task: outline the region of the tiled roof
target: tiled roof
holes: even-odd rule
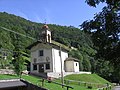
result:
[[[42,41],[39,40],[33,43],[29,46],[28,45],[27,49],[31,49],[34,45],[35,46],[40,43],[47,44],[54,47],[58,48],[62,47],[60,48],[63,49],[67,51],[70,51],[72,49],[67,46],[57,42],[52,40],[51,43],[46,43]]]
[[[75,58],[71,57],[68,58],[64,61],[75,61],[79,62],[79,60]]]

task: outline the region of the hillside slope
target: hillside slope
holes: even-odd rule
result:
[[[36,41],[31,39],[24,37],[20,35],[7,31],[1,28],[2,27],[4,27],[11,30],[25,35],[28,36],[35,38],[37,40],[41,31],[41,29],[43,25],[42,23],[38,23],[32,22],[30,21],[15,15],[6,13],[7,12],[1,12],[0,15],[0,48],[5,49],[12,50],[16,51],[16,49],[18,46],[24,51],[26,51],[25,48],[32,43]],[[79,29],[72,26],[66,27],[68,26],[62,26],[58,25],[48,24],[49,27],[52,32],[52,39],[56,41],[66,45],[67,46],[72,46],[78,48],[77,55],[75,51],[75,54],[74,51],[71,53],[70,53],[72,56],[81,60],[81,66],[80,64],[82,70],[89,71],[91,70],[91,63],[90,61],[92,57],[92,60],[95,53],[95,50],[93,48],[93,44],[91,40],[90,35],[89,35],[85,33]],[[9,56],[9,53],[6,54]]]
[[[74,75],[69,75],[65,77],[65,79],[72,80],[80,81],[92,83],[96,83],[103,84],[110,83],[110,82],[101,77],[96,74],[72,74]]]

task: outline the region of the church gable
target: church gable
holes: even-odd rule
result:
[[[34,51],[40,49],[51,49],[53,47],[47,44],[42,43],[38,43],[38,44],[32,47],[31,50],[32,51]]]

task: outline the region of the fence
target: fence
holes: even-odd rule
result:
[[[110,86],[107,82],[107,84],[93,83],[80,81],[72,80],[64,80],[65,84],[68,84],[66,85],[70,84],[74,84],[84,86],[90,88],[99,88],[96,90],[111,90],[111,84]]]
[[[53,79],[49,77],[50,78],[46,78],[48,79],[42,78],[40,81],[42,82],[42,86],[41,84],[42,88],[44,86],[44,82],[47,81],[49,83],[53,83],[61,86],[62,89],[63,87],[67,88],[67,90],[71,89],[69,88],[73,89],[74,88],[68,85],[64,84],[62,84],[51,80]]]
[[[100,88],[96,89],[98,90],[111,90],[112,88],[112,86],[110,85]]]

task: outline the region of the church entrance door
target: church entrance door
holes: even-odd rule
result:
[[[40,64],[39,67],[39,72],[44,72],[44,64]]]

